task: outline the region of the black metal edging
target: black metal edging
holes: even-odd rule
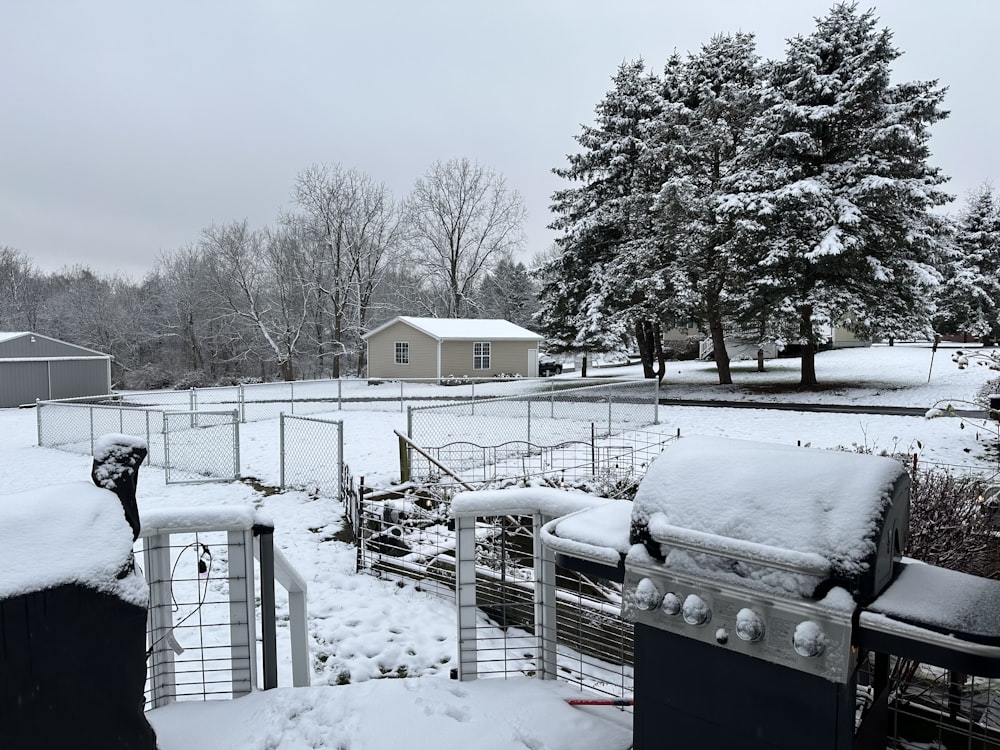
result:
[[[614,567],[571,556],[563,553],[557,552],[554,557],[557,566],[589,576],[608,580],[620,583],[624,582],[625,575],[624,562],[620,560],[618,566]]]
[[[262,524],[256,524],[252,527],[253,535],[258,538],[260,557],[261,622],[262,634],[263,689],[267,690],[277,687],[276,619],[275,610],[276,605],[274,579],[275,572],[273,538],[274,527]]]
[[[874,652],[903,658],[979,677],[990,678],[1000,677],[1000,648],[962,640],[941,634],[926,633],[922,636],[917,634],[910,636],[894,630],[891,626],[882,628],[870,621],[866,623],[863,618],[857,630],[857,646]]]

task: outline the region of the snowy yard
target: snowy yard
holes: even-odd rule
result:
[[[264,496],[246,483],[165,486],[161,468],[143,467],[138,488],[139,509],[254,503],[275,522],[275,542],[309,584],[309,640],[314,665],[313,688],[282,688],[233,701],[178,704],[149,712],[163,750],[205,747],[221,750],[405,747],[414,750],[461,747],[603,750],[630,746],[629,715],[612,708],[574,708],[564,702],[575,688],[529,680],[457,682],[448,679],[457,651],[454,605],[416,590],[355,573],[355,548],[330,538],[343,525],[339,505],[294,491]],[[673,363],[664,382],[663,396],[677,398],[807,402],[932,408],[945,398],[961,409],[987,391],[998,391],[997,373],[980,366],[961,371],[949,360],[953,349],[941,348],[932,364],[929,344],[822,352],[817,359],[818,379],[830,387],[817,392],[796,392],[798,359],[769,361],[767,373],[757,374],[752,363],[734,363],[734,386],[716,386],[713,366],[700,362]],[[996,425],[972,420],[702,407],[663,407],[656,430],[684,435],[703,434],[825,448],[856,446],[873,450],[918,453],[920,461],[997,471],[997,459],[987,448],[997,438]],[[0,486],[3,494],[88,478],[91,458],[37,447],[34,410],[0,410]],[[346,462],[370,486],[385,486],[398,477],[398,451],[393,429],[405,430],[405,413],[348,411],[330,415],[344,421]],[[240,438],[242,473],[267,485],[279,484],[278,420],[242,424]],[[597,374],[640,376],[635,368],[610,368]],[[281,685],[290,684],[290,671],[285,663],[278,668]],[[373,679],[402,672],[406,679]],[[766,386],[751,392],[747,385]]]

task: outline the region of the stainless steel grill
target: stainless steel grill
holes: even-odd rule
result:
[[[877,674],[865,688],[880,700],[891,654],[988,677],[1000,674],[1000,583],[904,560],[909,518],[909,479],[902,465],[892,458],[691,436],[668,448],[650,467],[626,519],[623,509],[588,511],[549,523],[543,536],[562,564],[623,581],[623,616],[635,622],[635,750],[665,747],[717,747],[854,750],[885,747],[885,711],[857,711],[859,665],[869,651],[876,653]],[[628,525],[628,545],[602,544],[588,527],[588,515],[606,526],[611,515]],[[622,538],[620,529],[609,529],[608,539]],[[617,567],[609,564],[613,551],[619,554]]]

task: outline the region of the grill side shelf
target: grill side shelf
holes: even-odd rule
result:
[[[860,612],[857,639],[860,647],[984,677],[1000,677],[1000,582],[916,562],[900,564],[900,573],[884,593]]]

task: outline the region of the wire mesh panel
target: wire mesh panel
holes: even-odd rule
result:
[[[164,412],[164,422],[165,479],[167,483],[186,483],[224,481],[232,481],[240,477],[238,416],[236,411],[211,412],[206,411]]]
[[[254,596],[252,535],[241,532],[211,531],[207,532],[157,535],[143,539],[144,566],[150,589],[150,598],[147,688],[147,706],[156,707],[174,700],[198,700],[231,698],[248,693],[254,687],[256,648],[253,618]]]
[[[280,414],[281,489],[294,488],[303,490],[316,497],[341,498],[343,475],[343,423],[339,421],[293,415]]]
[[[499,484],[515,481],[544,480],[558,485],[571,484],[584,484],[595,494],[607,497],[620,497],[632,492],[653,459],[673,441],[674,437],[655,432],[633,431],[606,438],[599,438],[592,432],[587,440],[572,440],[546,445],[515,441],[494,445],[480,445],[464,440],[437,447],[427,447],[408,453],[410,479],[431,482],[440,481],[443,475],[442,464],[467,482]]]

